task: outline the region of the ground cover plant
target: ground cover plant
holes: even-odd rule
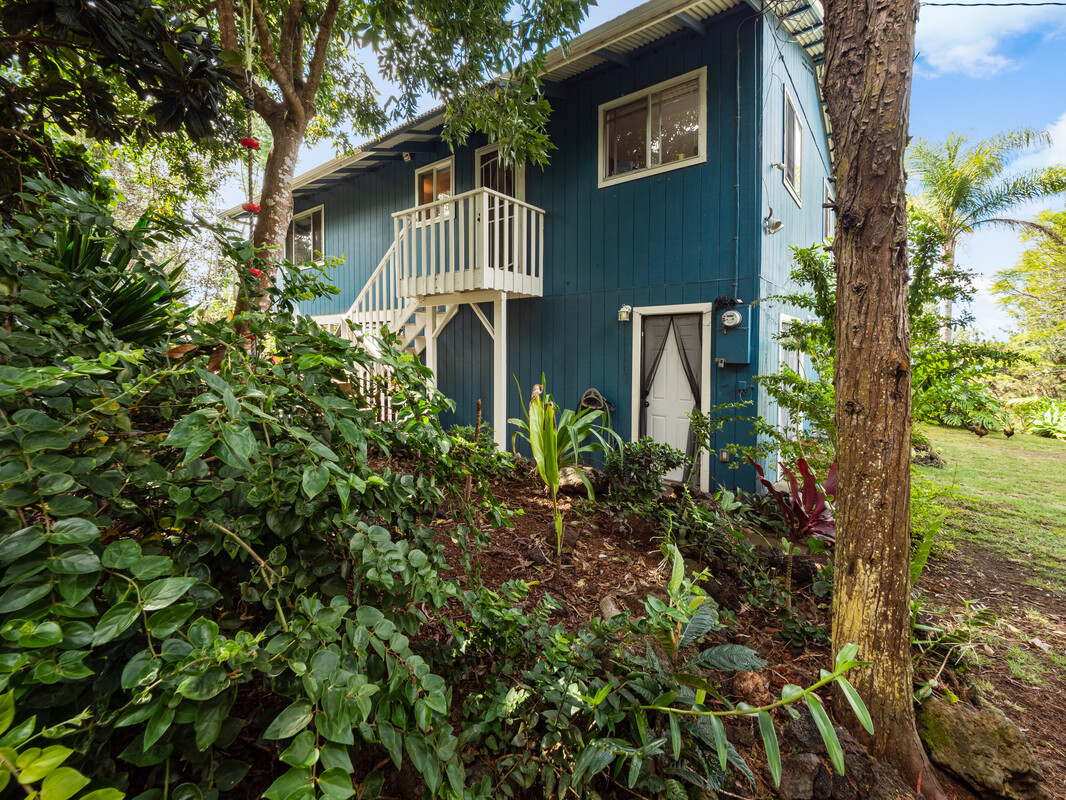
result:
[[[263,797],[273,800],[374,798],[408,777],[417,783],[404,796],[497,797],[526,791],[583,795],[618,786],[647,794],[677,793],[683,783],[710,791],[753,771],[722,735],[722,718],[757,718],[772,776],[781,775],[772,712],[800,702],[813,714],[838,768],[840,745],[815,692],[839,684],[862,717],[862,706],[842,677],[856,662],[849,650],[823,676],[779,686],[779,697],[744,705],[728,700],[715,684],[722,672],[754,669],[763,662],[750,647],[707,640],[722,627],[717,609],[672,547],[668,580],[644,598],[639,613],[590,619],[582,629],[551,621],[559,602],[546,593],[532,606],[525,602],[533,582],[483,584],[476,569],[450,576],[447,549],[472,563],[488,537],[513,517],[496,502],[487,480],[512,469],[507,456],[483,471],[489,452],[442,431],[436,415],[448,402],[431,387],[425,367],[387,342],[373,364],[388,386],[351,380],[372,364],[369,353],[293,312],[293,302],[323,290],[319,269],[291,270],[284,294],[272,290],[267,311],[248,314],[235,322],[198,322],[172,298],[172,266],[155,262],[153,242],[182,234],[182,225],[151,220],[125,231],[89,195],[40,181],[19,197],[24,210],[0,236],[0,272],[18,279],[2,308],[0,381],[0,667],[1,774],[31,787],[40,779],[44,800]],[[216,232],[252,292],[256,257],[247,243]],[[713,531],[713,512],[693,504],[686,525],[692,540]],[[388,389],[397,418],[379,421],[372,394]],[[115,286],[137,291],[140,307],[111,309]]]

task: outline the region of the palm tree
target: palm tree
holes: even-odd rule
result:
[[[1051,138],[1047,132],[1024,128],[988,138],[972,144],[966,134],[952,133],[943,144],[919,140],[907,157],[908,172],[918,179],[922,194],[911,199],[912,207],[934,225],[943,237],[942,256],[946,270],[954,270],[956,245],[960,237],[982,225],[1004,225],[1017,229],[1034,230],[1058,240],[1058,233],[1040,223],[1003,216],[1012,208],[1023,202],[1046,197],[1066,191],[1066,167],[1056,166],[1013,173],[1004,176],[1004,172],[1021,152],[1050,144]],[[944,321],[940,336],[948,344],[951,340],[952,300],[948,298],[941,301],[941,315]]]

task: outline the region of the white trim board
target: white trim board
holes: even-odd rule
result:
[[[714,303],[689,304],[635,307],[632,312],[631,421],[631,441],[636,441],[639,437],[641,407],[640,402],[641,344],[643,317],[648,316],[690,314],[698,313],[702,315],[701,396],[700,410],[705,414],[710,414],[712,387],[712,339],[714,319]],[[709,452],[704,452],[701,457],[699,490],[709,493],[711,464]]]
[[[699,68],[600,105],[598,109],[597,150],[597,187],[602,188],[674,170],[706,163],[708,158],[707,149],[707,66]],[[651,166],[605,178],[604,126],[606,112],[650,95],[690,81],[694,78],[698,80],[698,95],[699,103],[698,154],[694,157],[655,166]],[[648,122],[649,129],[647,146],[650,152],[651,141],[650,126],[651,115],[649,111]]]

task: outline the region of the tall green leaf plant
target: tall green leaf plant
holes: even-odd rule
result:
[[[546,392],[546,381],[543,372],[541,383],[534,387],[524,420],[512,417],[508,422],[518,428],[512,438],[512,448],[520,437],[529,444],[540,478],[547,488],[552,502],[557,545],[557,575],[562,565],[563,520],[558,501],[561,471],[565,468],[577,465],[592,453],[610,451],[614,442],[620,449],[622,442],[618,434],[605,425],[604,411],[585,408],[575,411],[566,408],[560,413],[551,395]],[[594,499],[594,488],[586,475],[581,469],[575,469],[576,474],[585,486],[590,501]],[[520,395],[522,390],[518,383]]]

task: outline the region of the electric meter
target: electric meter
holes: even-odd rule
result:
[[[729,329],[738,327],[742,323],[743,319],[741,313],[735,310],[728,310],[723,313],[721,317],[721,321],[723,328]]]

